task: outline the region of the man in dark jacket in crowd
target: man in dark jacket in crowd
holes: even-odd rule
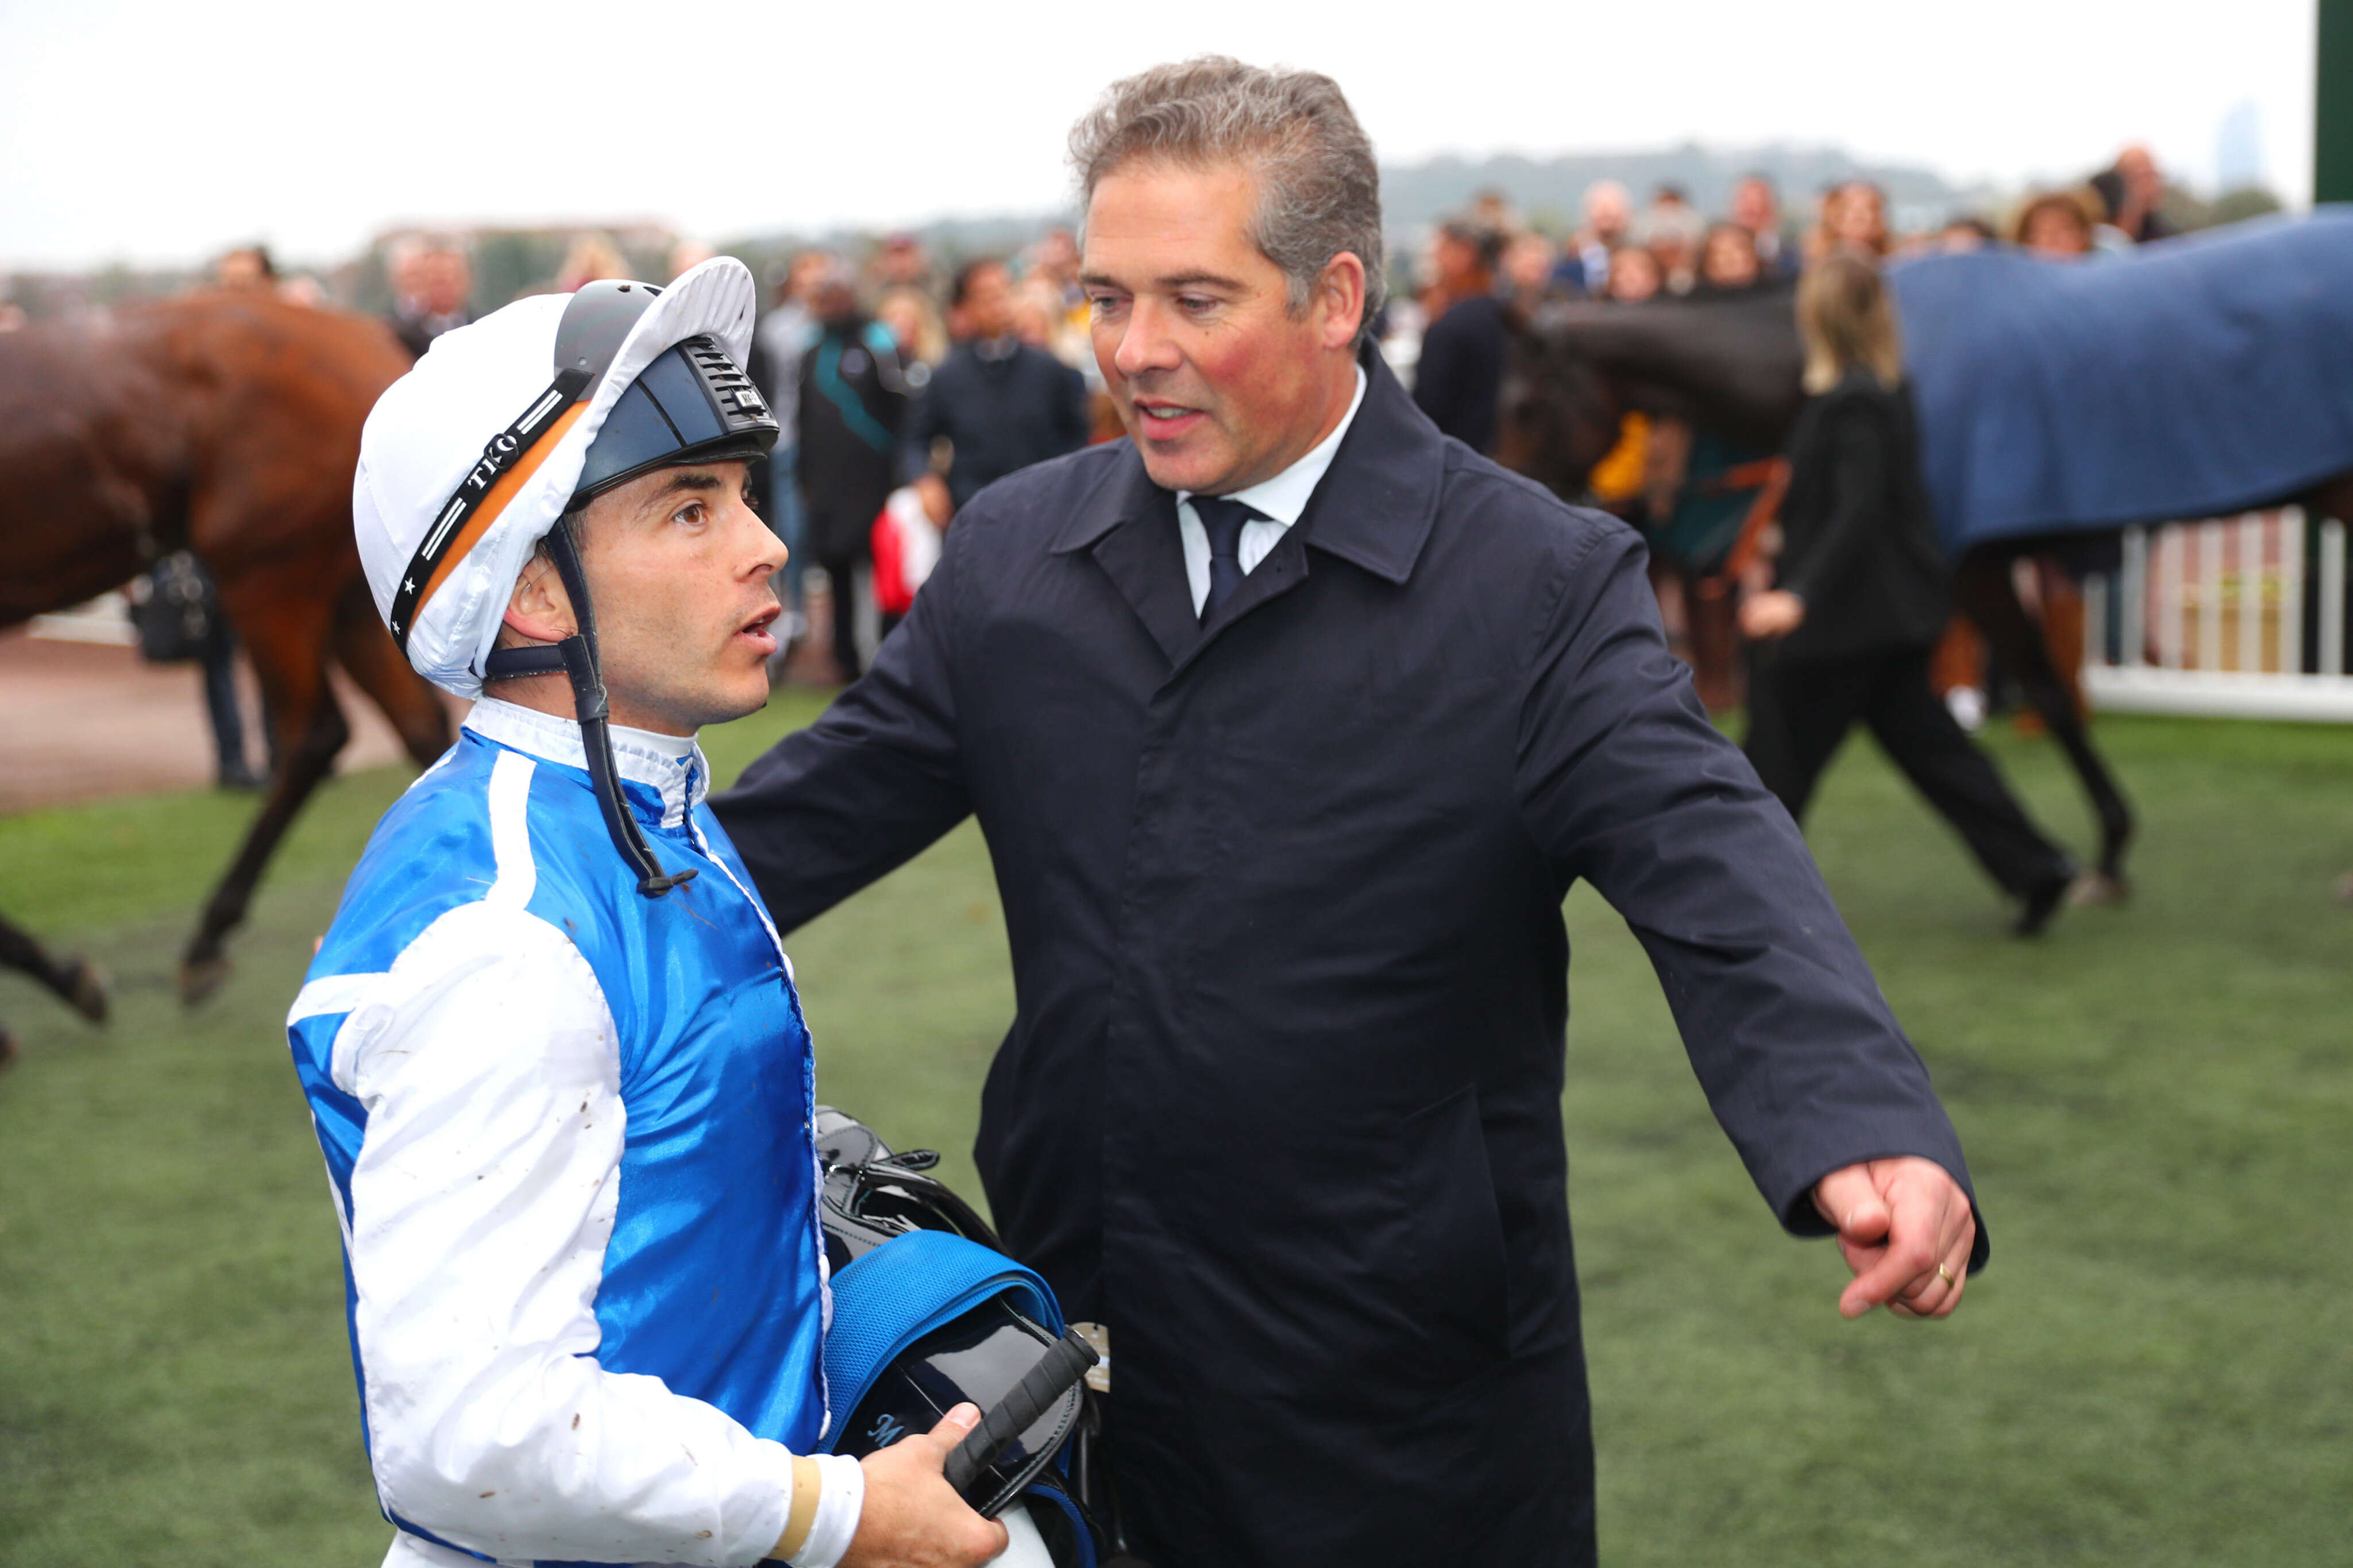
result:
[[[869,676],[714,803],[781,928],[800,925],[976,814],[1003,890],[1018,1011],[984,1089],[977,1162],[1005,1239],[1050,1280],[1069,1315],[1111,1331],[1108,1457],[1134,1550],[1160,1568],[1593,1563],[1593,1465],[1560,1118],[1568,992],[1562,898],[1586,878],[1628,918],[1659,970],[1703,1088],[1778,1221],[1799,1234],[1837,1234],[1852,1269],[1840,1310],[1944,1316],[1982,1249],[1957,1141],[1787,816],[1704,715],[1662,637],[1636,536],[1444,440],[1388,372],[1365,333],[1380,303],[1382,230],[1371,145],[1329,79],[1208,58],[1116,84],[1072,137],[1087,208],[1083,268],[1097,359],[1133,437],[1023,471],[966,505],[934,574]]]
[[[934,520],[943,522],[989,483],[1033,464],[1076,450],[1087,442],[1087,395],[1083,378],[1051,354],[1023,343],[1014,333],[1014,300],[1008,271],[1001,260],[983,259],[968,263],[955,274],[951,291],[951,324],[960,339],[917,400],[907,426],[904,462],[908,478],[923,485]],[[953,456],[944,486],[930,472],[931,444],[943,436],[952,444]]]
[[[1437,281],[1432,292],[1436,313],[1424,336],[1415,380],[1414,400],[1442,433],[1454,437],[1482,456],[1492,453],[1496,429],[1499,396],[1510,351],[1506,305],[1493,294],[1494,270],[1503,245],[1496,232],[1464,222],[1451,222],[1442,227],[1436,247]]]
[[[469,305],[472,282],[470,264],[463,254],[449,245],[432,245],[394,257],[393,269],[396,309],[391,323],[396,335],[414,357],[421,357],[438,335],[473,321]]]
[[[813,302],[820,334],[801,360],[797,414],[798,430],[797,480],[805,504],[805,539],[807,554],[828,576],[832,606],[834,658],[845,679],[856,679],[863,665],[857,629],[866,599],[872,526],[892,491],[908,394],[898,349],[889,331],[860,311],[849,277],[838,271],[818,285]]]

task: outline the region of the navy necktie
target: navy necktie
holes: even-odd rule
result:
[[[1247,521],[1263,520],[1264,514],[1245,503],[1229,498],[1198,496],[1190,497],[1190,503],[1203,525],[1210,552],[1208,590],[1201,610],[1201,620],[1208,621],[1240,586],[1245,575],[1239,558],[1240,537]]]

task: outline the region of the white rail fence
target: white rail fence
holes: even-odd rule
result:
[[[2353,722],[2353,674],[2348,674],[2347,638],[2347,528],[2340,520],[2310,521],[2293,507],[2231,518],[2125,531],[2119,570],[2086,580],[2084,692],[2095,707],[2105,710]]]

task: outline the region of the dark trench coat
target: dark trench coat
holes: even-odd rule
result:
[[[1586,878],[1626,917],[1655,964],[1704,1091],[1769,1205],[1791,1230],[1820,1233],[1807,1191],[1823,1173],[1870,1156],[1923,1154],[1967,1180],[1957,1139],[1787,816],[1705,717],[1662,637],[1638,541],[1614,520],[1570,508],[1440,436],[1376,359],[1370,389],[1304,515],[1206,627],[1192,612],[1173,505],[1124,440],[1028,469],[986,490],[958,516],[940,566],[867,677],[714,803],[783,929],[809,921],[976,813],[995,857],[1018,1004],[985,1088],[976,1160],[1008,1246],[1048,1278],[1070,1315],[1113,1330],[1114,1465],[1140,1550],[1160,1568],[1591,1563],[1592,1456],[1560,1123],[1568,957],[1561,900]]]

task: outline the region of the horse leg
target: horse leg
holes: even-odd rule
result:
[[[109,1013],[109,997],[101,973],[87,958],[60,959],[51,954],[35,937],[0,916],[0,964],[30,975],[90,1021],[103,1023]]]
[[[2094,900],[2121,899],[2127,886],[2122,862],[2136,826],[2130,806],[2090,741],[2087,727],[2067,687],[2052,666],[2044,636],[2020,601],[2008,552],[1981,548],[1965,553],[1956,577],[1958,606],[1979,629],[2064,752],[2092,803],[2101,833],[2097,879],[2086,891]]]
[[[67,1004],[93,1022],[104,1023],[109,1012],[109,998],[102,973],[86,958],[59,961],[27,932],[0,916],[0,964],[26,973],[65,1000]],[[4,1021],[0,1021],[0,1070],[11,1065],[21,1053],[20,1044]]]
[[[300,594],[288,594],[274,605],[237,618],[268,701],[280,758],[267,799],[227,871],[215,889],[184,952],[179,988],[183,1004],[198,1003],[215,992],[229,972],[224,941],[246,918],[252,893],[271,854],[349,738],[349,727],[325,679],[330,609]]]
[[[1736,617],[1737,603],[1730,579],[1711,576],[1687,582],[1688,614],[1695,685],[1704,705],[1712,712],[1722,712],[1742,704],[1746,695]]]
[[[448,750],[453,739],[449,716],[436,689],[413,670],[378,619],[364,586],[355,584],[337,610],[334,651],[338,662],[393,724],[411,759],[421,768],[429,765]]]

